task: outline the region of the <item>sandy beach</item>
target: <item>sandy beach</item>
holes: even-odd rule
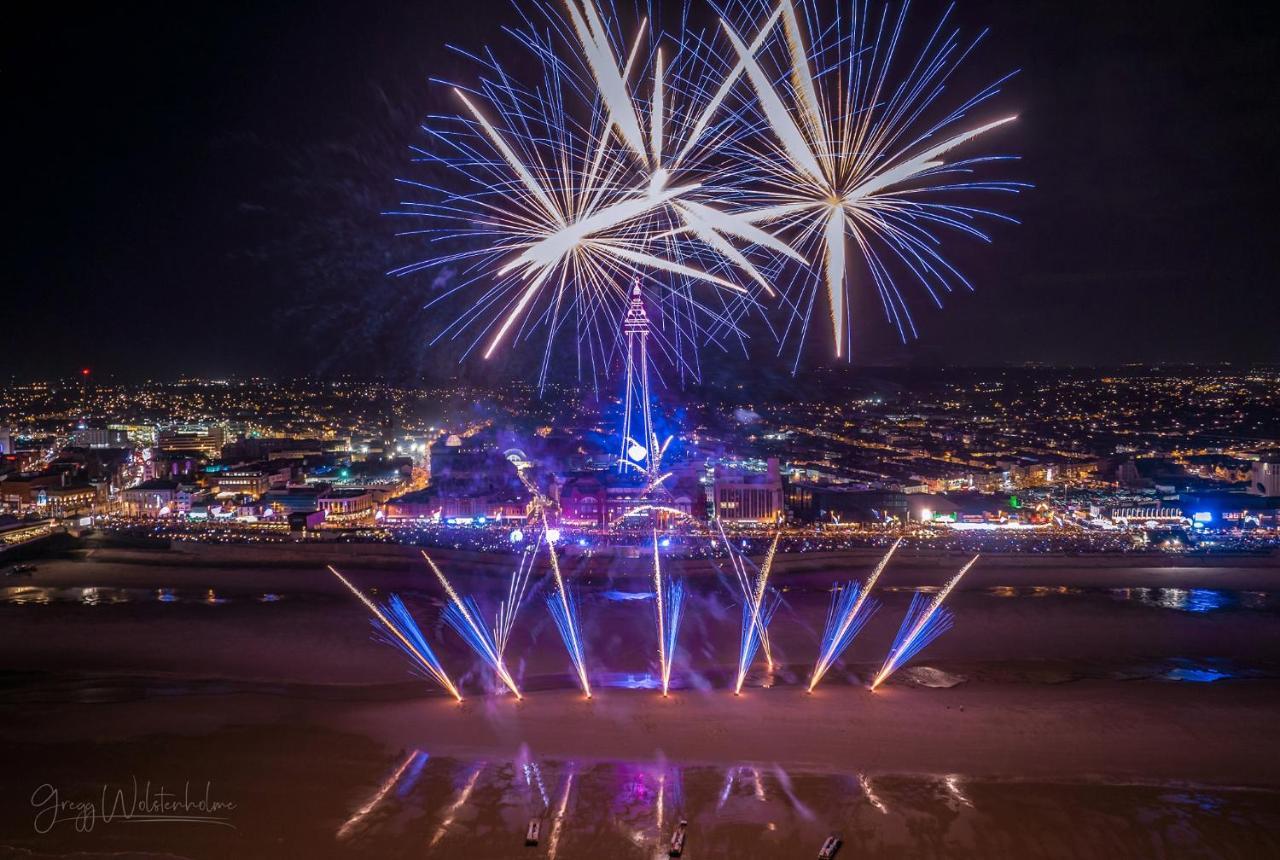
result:
[[[794,774],[810,774],[810,807],[852,777],[928,786],[945,777],[990,786],[1018,783],[1247,792],[1254,817],[1280,809],[1280,745],[1274,731],[1280,703],[1280,570],[1264,567],[1055,567],[979,566],[950,599],[957,625],[873,694],[866,690],[916,589],[939,584],[934,565],[892,564],[874,594],[884,604],[816,692],[805,694],[834,579],[863,578],[870,566],[779,574],[784,601],[770,628],[775,672],[758,658],[740,698],[730,691],[741,615],[729,582],[711,572],[693,578],[668,699],[651,689],[657,646],[644,581],[578,561],[565,567],[580,590],[582,625],[594,695],[589,701],[575,687],[562,644],[540,598],[523,607],[508,647],[508,662],[527,695],[521,702],[497,693],[493,674],[439,618],[441,589],[421,570],[345,565],[342,572],[376,598],[400,592],[465,697],[461,705],[411,673],[400,654],[374,641],[364,609],[323,569],[157,563],[146,564],[104,559],[43,561],[32,581],[3,583],[0,738],[17,777],[3,788],[7,806],[22,810],[45,771],[79,774],[67,760],[80,755],[97,779],[149,769],[208,772],[243,793],[263,779],[285,793],[302,765],[282,760],[274,774],[249,778],[244,732],[286,748],[303,738],[325,738],[359,759],[332,781],[332,806],[316,819],[325,831],[396,770],[396,758],[417,750],[457,764],[438,776],[439,808],[420,823],[438,828],[471,763],[541,762],[550,774],[591,773],[607,787],[626,762],[645,763],[646,780],[677,773],[711,784],[754,769],[776,795]],[[491,608],[505,591],[501,558],[479,568],[446,567],[456,587]],[[516,833],[523,826],[502,802],[478,819]],[[561,856],[588,856],[615,837],[601,837]],[[217,856],[215,843],[196,840],[184,856]],[[806,840],[824,826],[800,815],[795,826]],[[316,833],[313,857],[338,848]],[[668,817],[679,811],[669,797],[658,805]],[[831,824],[862,812],[830,811]],[[219,753],[212,758],[191,752],[191,743]],[[3,843],[30,851],[41,844],[20,841]],[[993,788],[1004,808],[1017,801]],[[12,813],[0,826],[22,829]]]

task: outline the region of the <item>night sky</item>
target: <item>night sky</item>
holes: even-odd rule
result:
[[[391,280],[383,272],[422,255],[380,211],[401,199],[393,179],[414,173],[407,156],[422,115],[449,107],[445,91],[427,76],[463,78],[473,69],[445,52],[443,44],[512,46],[497,27],[511,17],[507,2],[281,3],[97,4],[76,11],[59,4],[30,4],[6,26],[2,79],[6,109],[7,272],[0,337],[0,377],[49,378],[90,366],[100,378],[313,373],[445,377],[459,371],[451,359],[424,346],[441,321],[423,310],[431,279]],[[996,229],[993,247],[959,240],[950,247],[978,292],[952,295],[944,312],[915,300],[921,339],[902,346],[866,293],[855,301],[855,361],[860,364],[941,364],[1280,361],[1277,219],[1272,215],[1280,152],[1277,31],[1261,3],[960,2],[957,12],[965,31],[993,30],[970,64],[991,76],[1021,68],[999,102],[1022,119],[999,139],[999,149],[1024,156],[1011,174],[1037,186],[1008,209],[1025,223]],[[935,20],[943,5],[919,0],[912,15]]]

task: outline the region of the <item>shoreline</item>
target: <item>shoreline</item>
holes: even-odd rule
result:
[[[398,547],[396,553],[370,554],[360,545],[344,545],[357,551],[342,554],[318,553],[282,560],[252,548],[213,547],[218,552],[188,553],[176,550],[97,550],[70,558],[37,559],[34,576],[0,579],[0,588],[136,587],[217,589],[220,593],[275,591],[331,595],[347,593],[324,568],[331,563],[363,588],[390,590],[435,590],[417,548]],[[1088,557],[1044,558],[1008,555],[983,556],[961,584],[961,591],[1008,587],[1109,589],[1114,588],[1196,588],[1260,591],[1280,589],[1280,559],[1216,558],[1211,563],[1176,564],[1174,559],[1124,559],[1122,564]],[[874,550],[859,554],[777,556],[772,581],[774,585],[828,588],[834,581],[862,580],[884,553]],[[646,589],[653,575],[647,560],[575,557],[562,561],[564,575],[584,588],[615,587],[633,591]],[[971,555],[923,556],[898,552],[878,587],[934,587],[946,582]],[[507,581],[515,565],[515,556],[448,550],[431,554],[453,581],[475,587]],[[725,575],[726,561],[718,567],[704,559],[670,561],[664,568],[671,574],[706,581]],[[544,556],[532,566],[534,577],[548,576],[550,569]]]
[[[175,541],[167,548],[95,547],[76,549],[60,556],[145,565],[179,562],[188,566],[233,567],[249,564],[276,567],[309,567],[358,561],[361,567],[403,568],[420,564],[423,550],[438,560],[506,571],[519,553],[382,543],[343,543],[233,544]],[[1280,549],[1268,552],[1180,554],[1162,552],[1096,553],[979,551],[986,566],[1054,568],[1084,565],[1113,568],[1152,567],[1189,568],[1242,567],[1280,568]],[[836,564],[875,564],[888,547],[859,547],[835,551],[777,552],[774,570],[799,571]],[[905,546],[895,554],[895,563],[921,567],[951,567],[969,560],[975,552]],[[564,564],[592,562],[615,569],[648,573],[648,557],[630,558],[615,552],[585,553],[569,546],[560,556]],[[670,556],[670,562],[690,572],[711,572],[714,561],[704,557]],[[535,566],[549,566],[543,551]],[[762,553],[748,556],[758,563],[763,557]],[[728,556],[714,560],[726,565]]]

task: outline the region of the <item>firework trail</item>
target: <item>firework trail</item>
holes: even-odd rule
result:
[[[507,627],[503,633],[497,627],[493,630],[484,627],[478,620],[480,614],[478,606],[472,597],[463,598],[458,595],[439,568],[426,552],[422,551],[422,556],[447,592],[450,602],[444,613],[444,619],[494,671],[500,679],[519,700],[523,697],[505,665],[502,649],[497,645],[500,638],[504,646],[510,623],[514,620],[515,605],[505,614],[506,603],[499,611],[498,618],[499,625],[506,619]]]
[[[546,603],[573,663],[582,689],[586,697],[590,699],[592,695],[586,669],[576,599],[566,586],[560,569],[554,545],[549,536],[544,513],[542,538],[547,544],[555,585],[554,593],[547,596]]]
[[[499,608],[496,614],[494,635],[497,651],[501,655],[505,655],[508,642],[518,611],[523,604],[536,552],[526,552],[521,554],[509,583],[507,598],[499,604]]]
[[[518,478],[531,496],[531,515],[543,525],[538,542],[546,542],[555,586],[554,593],[547,597],[546,603],[573,663],[583,692],[589,700],[592,696],[585,666],[584,653],[578,619],[576,601],[566,587],[559,565],[549,524],[547,512],[553,507],[553,502],[526,473],[529,466],[527,462],[515,463]]]
[[[780,602],[780,597],[777,592],[767,588],[767,581],[772,567],[781,533],[780,528],[774,538],[753,584],[749,580],[745,567],[745,561],[740,560],[734,564],[744,598],[739,660],[734,691],[735,695],[739,695],[756,652],[763,642],[767,642],[767,628]],[[771,654],[768,659],[772,666]]]
[[[869,687],[873,691],[904,663],[934,640],[953,626],[954,616],[949,610],[942,607],[942,603],[980,556],[976,555],[930,600],[921,593],[915,594],[885,662]]]
[[[851,581],[834,591],[822,640],[822,648],[809,682],[808,691],[812,692],[835,660],[839,658],[864,626],[880,607],[880,603],[869,596],[877,580],[903,539],[899,537],[877,565],[863,586]]]
[[[450,679],[401,599],[396,595],[392,594],[386,606],[381,608],[362,593],[331,565],[327,567],[366,607],[373,615],[374,629],[383,641],[401,650],[414,664],[437,682],[461,703],[462,697],[458,689]]]
[[[659,652],[659,661],[662,684],[662,692],[665,698],[668,694],[672,664],[684,600],[684,590],[682,581],[663,578],[659,550],[657,531],[653,529],[653,568]]]
[[[944,14],[917,56],[899,63],[909,3],[897,8],[855,0],[831,21],[820,21],[816,3],[781,0],[776,4],[743,0],[737,22],[720,21],[754,96],[754,124],[762,134],[727,139],[732,161],[742,164],[738,216],[766,228],[815,264],[803,278],[782,278],[777,268],[768,272],[777,282],[796,284],[784,300],[792,312],[783,339],[796,327],[798,344],[805,340],[818,291],[826,293],[837,357],[848,353],[849,291],[858,259],[879,295],[887,317],[904,340],[917,333],[895,272],[919,284],[940,308],[940,294],[970,283],[940,252],[943,234],[953,232],[990,242],[981,222],[1015,220],[990,209],[961,204],[956,197],[978,192],[1018,193],[1026,183],[972,178],[977,170],[1012,158],[987,154],[947,161],[947,154],[1017,118],[1011,115],[975,123],[969,117],[997,95],[1010,74],[954,102],[954,74],[985,34],[967,43]],[[774,8],[749,46],[741,33],[768,7]]]

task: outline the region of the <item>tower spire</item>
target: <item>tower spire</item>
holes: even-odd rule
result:
[[[623,323],[623,332],[628,335],[638,334],[647,336],[649,332],[649,319],[644,306],[639,278],[634,277],[630,302]]]

